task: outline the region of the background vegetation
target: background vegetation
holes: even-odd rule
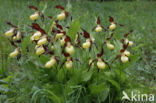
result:
[[[34,56],[32,52],[31,57],[27,58],[27,55],[23,55],[23,59],[19,61],[8,58],[8,55],[13,49],[9,43],[8,40],[2,37],[3,33],[9,28],[6,24],[6,19],[17,25],[21,27],[20,29],[28,35],[27,31],[32,30],[25,24],[31,24],[31,21],[29,20],[29,16],[32,12],[28,9],[28,5],[32,5],[36,6],[40,9],[43,9],[45,5],[43,1],[38,1],[34,0],[30,1],[24,0],[0,0],[0,66],[0,103],[32,103],[30,102],[39,103],[51,103],[52,100],[55,103],[82,103],[82,101],[86,103],[97,102],[116,103],[120,101],[121,95],[121,90],[126,90],[127,92],[132,90],[137,89],[144,93],[151,93],[156,94],[156,28],[156,2],[144,2],[140,1],[130,2],[114,2],[102,2],[100,3],[95,1],[93,2],[84,0],[75,2],[59,1],[60,2],[52,1],[47,1],[47,8],[45,11],[45,15],[47,16],[51,15],[52,16],[57,14],[57,10],[53,8],[55,5],[60,4],[67,8],[72,14],[74,19],[80,17],[80,25],[86,29],[86,30],[90,31],[95,23],[96,17],[99,16],[101,17],[102,23],[104,25],[108,24],[108,16],[112,16],[119,22],[126,25],[126,27],[120,29],[115,32],[118,38],[128,31],[132,29],[135,31],[129,38],[134,41],[135,45],[132,49],[134,56],[132,56],[132,61],[128,64],[121,66],[117,64],[113,67],[115,74],[109,71],[103,72],[98,73],[93,71],[89,72],[84,72],[88,67],[84,66],[79,69],[74,69],[70,72],[62,70],[58,71],[53,70],[48,70],[44,69],[42,65],[47,60],[45,56],[40,58]],[[27,39],[26,38],[23,45],[30,44]],[[34,45],[30,45],[31,49]],[[122,72],[118,71],[122,68]]]

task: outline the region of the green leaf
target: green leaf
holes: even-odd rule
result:
[[[81,79],[82,77],[82,81],[86,82],[90,80],[92,76],[93,73],[90,71],[91,72],[84,71],[82,74]]]
[[[44,91],[48,93],[49,94],[48,96],[52,101],[53,99],[54,103],[61,103],[61,98],[60,98],[51,91],[46,89]]]
[[[110,82],[112,86],[116,87],[117,90],[120,91],[120,87],[119,83],[118,83],[114,80],[112,79],[107,80]]]
[[[63,69],[62,69],[58,71],[57,76],[57,80],[60,82],[64,80],[65,78],[65,73]]]
[[[96,95],[97,95],[102,92],[104,92],[107,88],[108,90],[108,86],[104,83],[103,83],[96,85],[97,84],[93,84],[89,85],[89,89],[91,93],[91,94]]]
[[[30,35],[28,36],[24,39],[24,40],[21,45],[22,47],[21,46],[22,52],[24,55],[26,53],[26,49],[28,44],[30,40],[30,36],[32,36]]]
[[[79,19],[77,19],[73,21],[67,33],[68,36],[70,36],[72,41],[74,41],[75,36],[78,31],[79,31],[80,27],[80,23]]]

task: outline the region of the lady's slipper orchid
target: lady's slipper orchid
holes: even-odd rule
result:
[[[105,69],[106,65],[102,60],[100,57],[97,61],[97,67],[100,69]]]
[[[64,20],[67,16],[68,18],[68,14],[70,14],[66,11],[65,11],[64,7],[60,6],[62,5],[56,5],[58,6],[54,7],[63,11],[58,15],[57,16],[57,20],[62,21],[60,20]]]
[[[53,44],[51,47],[51,50],[54,50],[55,48],[55,46]]]
[[[55,56],[53,56],[45,65],[46,68],[50,68],[57,62],[55,58]]]
[[[39,11],[37,7],[33,6],[29,6],[29,8],[35,10],[36,12],[34,14],[30,15],[29,19],[30,17],[30,20],[34,20],[33,21],[38,19],[39,15],[41,18],[43,22],[44,20],[44,15],[40,12]]]
[[[126,43],[130,44],[127,46],[132,46],[133,45],[133,41],[129,41],[127,38],[129,34],[133,32],[133,30],[130,30],[128,33],[124,34],[124,38],[120,41],[124,44],[128,44]]]
[[[11,54],[10,52],[10,56],[9,54],[10,58],[14,58],[15,57],[20,53],[20,49],[18,48],[16,48]]]
[[[133,46],[134,42],[133,44],[133,41],[129,41],[129,46]]]
[[[92,63],[97,62],[98,72],[99,70],[100,69],[105,69],[106,65],[109,67],[110,70],[110,67],[108,63],[109,62],[106,62],[103,58],[102,60],[103,52],[103,47],[101,51],[101,52],[97,54],[97,58],[93,60],[90,64],[90,66],[88,70],[89,72],[91,65],[92,67]]]
[[[130,56],[130,52],[126,50],[125,49],[124,54],[129,57]]]
[[[120,50],[120,54],[116,56],[114,60],[113,59],[112,64],[116,59],[121,58],[121,62],[124,63],[128,62],[129,60],[128,56],[130,56],[130,52],[126,50],[129,44],[128,42],[127,44],[123,44],[123,48]]]
[[[18,31],[16,35],[14,37],[13,35],[13,40],[17,40],[21,39],[21,32]]]
[[[86,42],[82,44],[82,46],[84,49],[89,48],[90,48],[91,44],[91,43],[90,39],[86,39]]]
[[[129,60],[130,59],[126,56],[125,55],[121,56],[121,62],[124,63],[128,62]]]
[[[41,36],[42,35],[40,31],[36,31],[38,32],[35,32],[33,36],[34,40],[39,40]]]
[[[109,30],[111,30],[111,31],[116,29],[116,24],[115,23],[111,23],[110,27],[109,25]]]
[[[44,53],[45,52],[45,48],[44,50],[43,46],[38,46],[40,47],[36,48],[36,55],[40,55]]]
[[[120,26],[125,26],[121,24],[119,24],[116,22],[115,22],[113,17],[109,16],[109,22],[111,23],[109,27],[107,28],[112,31],[116,29],[116,25],[118,24]]]
[[[98,25],[95,27],[94,27],[96,32],[101,32],[103,28],[100,24],[101,22],[99,17],[98,16],[96,24]]]
[[[37,43],[37,45],[43,45],[47,43],[47,38],[48,37],[45,36],[41,37],[41,38]]]
[[[113,50],[114,49],[114,45],[110,43],[106,43],[106,44],[108,48],[108,49]]]
[[[84,38],[86,39],[86,42],[82,44],[82,47],[85,48],[89,48],[90,51],[93,43],[96,47],[97,49],[96,42],[95,44],[94,39],[90,37],[90,35],[86,30],[82,29]],[[93,39],[93,42],[92,40]]]
[[[73,62],[71,60],[67,60],[65,63],[65,65],[67,69],[71,69],[73,65]]]
[[[65,43],[65,37],[64,35],[60,41],[61,42],[61,46],[63,46]]]
[[[15,28],[12,28],[6,32],[5,33],[4,35],[7,37],[9,37],[15,34],[14,33]]]
[[[30,15],[30,20],[34,20],[33,21],[38,19],[39,15],[39,13],[37,12],[33,13],[35,14]]]
[[[89,61],[89,65],[90,65],[92,66],[90,67],[94,67],[94,62],[93,64],[91,59]],[[91,64],[91,63],[92,63],[92,64]]]
[[[129,41],[127,38],[125,41],[125,43],[129,43],[129,46],[133,46],[133,41]]]
[[[66,16],[64,12],[63,12],[58,15],[57,16],[57,20],[62,21],[60,20],[64,20]]]
[[[57,33],[55,37],[54,38],[54,42],[56,42],[59,38],[63,37],[64,33]]]
[[[101,32],[102,31],[102,27],[99,25],[97,25],[97,27],[95,29],[96,32]]]
[[[65,46],[65,51],[71,55],[74,53],[74,49],[73,44],[72,46],[70,42],[68,42],[66,48]]]

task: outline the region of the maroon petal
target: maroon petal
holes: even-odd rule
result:
[[[66,42],[71,42],[71,40],[69,36],[66,36],[65,41]]]
[[[17,45],[11,40],[9,40],[12,46],[13,46],[17,48]]]
[[[41,18],[42,22],[44,22],[44,15],[43,14],[39,12],[39,14]]]
[[[125,25],[121,24],[119,24],[120,27],[121,25],[121,27]]]
[[[61,25],[57,24],[56,23],[56,27],[60,29],[61,30],[63,30],[63,27]]]
[[[48,18],[53,19],[52,16],[48,16]]]
[[[58,64],[60,61],[59,57],[55,56],[55,60],[56,60]]]
[[[47,33],[43,30],[45,29],[43,29],[36,23],[32,23],[32,27],[31,25],[32,29],[34,29],[41,32],[42,34],[46,34]]]
[[[50,51],[48,47],[49,46],[43,45],[43,47],[45,50],[45,52],[51,55],[54,55],[54,52]]]
[[[129,31],[129,32],[124,35],[124,37],[126,37],[131,33],[134,31],[132,30]]]
[[[65,12],[67,11],[64,12],[66,16],[66,19],[69,15],[69,12]]]
[[[121,57],[121,55],[117,55],[112,62],[112,63],[120,57]]]
[[[57,5],[54,7],[59,9],[64,10],[64,6],[63,8],[61,5]]]
[[[90,35],[86,30],[82,29],[83,31],[84,37],[86,38],[90,38]]]
[[[14,41],[17,43],[21,43],[23,41],[19,40]]]
[[[102,57],[102,56],[104,52],[103,48],[102,46],[101,51],[98,55],[97,53],[97,57]]]
[[[97,26],[96,26],[94,27],[93,27],[92,31],[94,31]]]
[[[88,70],[89,73],[89,69],[90,70],[93,63],[97,61],[97,59],[94,59],[90,64]]]
[[[14,25],[9,21],[7,21],[7,24],[15,28],[19,28],[18,27]]]
[[[99,26],[100,22],[101,22],[99,16],[97,19],[97,23]]]
[[[103,63],[104,61],[105,63],[109,68],[110,70],[111,68],[108,62],[103,59],[102,58]]]
[[[123,53],[127,48],[129,44],[129,41],[127,44],[123,44],[123,49],[120,50],[120,53]]]
[[[34,9],[34,10],[38,11],[38,8],[34,6],[30,5],[32,6],[29,6],[30,9]]]
[[[110,22],[114,22],[114,18],[110,16],[109,15],[109,20]]]
[[[113,36],[113,32],[107,39],[106,37],[106,40],[110,40]]]

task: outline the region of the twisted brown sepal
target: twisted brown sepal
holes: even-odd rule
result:
[[[55,60],[57,61],[57,64],[59,64],[60,60],[58,56],[55,56]]]
[[[90,38],[90,34],[85,30],[82,28],[81,28],[83,32],[83,36],[86,38]]]
[[[19,28],[15,25],[13,25],[10,21],[6,21],[8,22],[6,23],[14,28]]]
[[[103,59],[102,60],[109,68],[111,71],[111,68],[108,62]]]
[[[32,29],[34,29],[41,32],[42,34],[46,34],[45,30],[40,27],[37,23],[32,23],[32,27],[31,25]]]
[[[121,27],[125,25],[121,24],[119,24],[120,27],[121,25]]]
[[[17,46],[14,41],[10,40],[9,40],[12,46],[16,47],[17,49]]]
[[[53,19],[52,16],[48,16],[49,19]]]
[[[21,43],[22,42],[21,38],[20,40],[13,41],[17,43]]]
[[[30,5],[29,8],[31,9],[35,9],[33,10],[38,11],[38,8],[34,6]]]
[[[62,49],[62,53],[66,58],[70,56],[70,54],[65,52],[65,45]]]
[[[19,61],[21,57],[21,54],[18,54],[17,57],[18,62]]]
[[[64,14],[65,12],[66,19],[69,15],[69,12],[65,11]],[[72,21],[72,20],[71,19],[71,21]]]
[[[127,48],[129,44],[129,41],[127,44],[123,44],[123,49],[120,50],[120,53],[123,53]]]
[[[40,17],[41,17],[42,22],[44,22],[44,15],[40,12],[39,11],[37,7],[30,5],[29,8],[34,10],[38,12]]]
[[[75,58],[74,60],[77,62],[81,63],[79,59]]]
[[[70,57],[70,54],[65,52],[63,47],[62,53],[66,58],[62,63],[60,67],[62,68],[62,67],[65,63],[67,61],[67,57]]]
[[[79,47],[80,41],[80,34],[81,33],[77,32],[78,37],[76,39],[77,44],[75,45]]]
[[[114,18],[110,16],[109,17],[109,22],[112,22],[110,23],[114,22]]]
[[[123,24],[119,24],[116,22],[114,22],[114,18],[110,16],[109,17],[109,22],[112,23],[116,24],[117,25],[118,24],[120,26],[125,26]]]
[[[70,19],[72,20],[70,21],[73,21],[72,14]]]
[[[111,33],[111,35],[107,38],[106,39],[106,40],[110,40],[113,36],[115,34]]]
[[[127,44],[123,44],[123,48],[120,50],[120,54],[116,56],[112,62],[112,63],[120,57],[121,57],[122,53],[124,53],[127,48],[129,44],[128,42]],[[126,56],[126,55],[125,54],[125,56]]]
[[[103,47],[101,48],[101,52],[97,54],[97,57],[102,57],[104,52]]]
[[[98,17],[97,20],[97,24],[100,25],[101,21],[100,22],[100,17]]]
[[[42,22],[44,22],[44,16],[40,11],[39,14],[41,18]]]
[[[47,36],[47,41],[52,43],[53,45],[53,42],[49,36]]]
[[[97,42],[93,42],[91,43],[95,45],[96,49],[98,49],[98,47],[96,43]]]
[[[89,72],[93,63],[97,61],[97,59],[94,59],[90,64],[88,69],[88,73]]]
[[[65,40],[66,44],[67,42],[71,42],[71,40],[69,36],[66,36]]]
[[[111,63],[112,63],[116,60],[121,57],[121,53],[120,55],[118,55],[113,59]]]
[[[57,23],[56,26],[58,28],[61,30],[63,30],[63,27]]]
[[[61,6],[61,5],[57,5],[54,7],[61,10],[65,10],[64,7]]]
[[[50,51],[48,47],[49,46],[43,45],[43,47],[46,53],[51,54],[49,55],[54,55],[54,52]]]
[[[133,30],[130,30],[128,33],[124,34],[124,37],[128,37],[129,34],[133,32]]]

